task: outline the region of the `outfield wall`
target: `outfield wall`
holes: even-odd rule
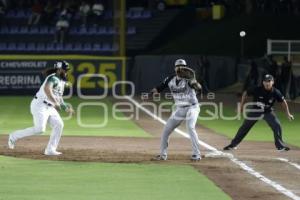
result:
[[[149,90],[160,83],[166,77],[174,73],[174,63],[176,59],[183,58],[187,60],[188,65],[196,71],[198,77],[200,69],[199,63],[201,56],[172,55],[162,56],[137,56],[134,58],[114,57],[97,56],[75,55],[64,55],[60,56],[54,55],[0,55],[0,95],[32,95],[36,93],[44,79],[41,72],[47,67],[52,67],[55,61],[64,60],[70,63],[71,69],[68,75],[68,79],[72,86],[72,94],[95,95],[112,94],[113,89],[118,94],[126,94],[126,88],[128,93],[132,92],[127,88],[129,84],[121,84],[120,81],[128,80],[133,82],[135,86],[135,93],[139,94],[143,92],[149,92]],[[220,57],[208,56],[209,65],[206,82],[211,90],[222,88],[235,82],[237,72],[235,59],[230,57]],[[120,84],[114,87],[117,81]],[[65,92],[69,94],[70,90]]]
[[[132,68],[128,69],[129,73],[128,79],[135,84],[137,93],[146,92],[161,82],[169,75],[174,74],[174,63],[176,59],[181,58],[185,59],[189,67],[193,68],[199,76],[200,67],[199,64],[201,56],[199,55],[195,55],[191,56],[187,55],[167,55],[165,56],[136,56],[134,60],[134,64]],[[236,60],[231,57],[227,57],[207,56],[209,62],[207,83],[210,89],[213,90],[224,87],[234,83],[237,79]]]
[[[126,79],[126,68],[125,59],[121,57],[86,56],[80,55],[65,55],[61,56],[53,55],[0,55],[0,94],[5,95],[31,95],[36,93],[44,78],[41,72],[48,67],[52,67],[55,61],[65,60],[70,63],[71,69],[68,74],[68,80],[72,85],[74,94],[77,94],[79,87],[82,94],[94,94],[92,95],[103,94],[106,90],[110,94],[114,83]],[[100,77],[87,77],[83,74],[99,74],[103,75],[108,79],[105,81]],[[118,92],[124,92],[125,87],[117,87]]]

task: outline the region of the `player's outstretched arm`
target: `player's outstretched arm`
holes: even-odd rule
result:
[[[294,116],[290,113],[288,105],[286,101],[287,100],[283,100],[281,103],[281,105],[283,108],[289,120],[293,120],[294,118]]]
[[[171,75],[173,76],[170,76],[166,78],[165,79],[161,84],[154,88],[150,91],[152,94],[156,94],[161,92],[167,88],[168,86],[168,84],[170,81],[175,75]]]

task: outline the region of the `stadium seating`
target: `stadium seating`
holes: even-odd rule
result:
[[[36,26],[32,27],[24,26],[19,26],[15,25],[17,26],[2,26],[0,33],[0,34],[19,35],[43,35],[54,34],[55,30],[56,29],[50,26]],[[70,34],[77,35],[112,35],[117,34],[118,31],[113,26],[105,27],[106,26],[94,27],[96,26],[88,27],[77,26],[75,27],[71,27],[70,30]],[[127,34],[136,34],[136,27],[130,25],[127,29]]]
[[[13,42],[9,43],[0,43],[0,50],[16,51],[21,52],[26,52],[37,51],[41,52],[62,51],[66,51],[70,52],[75,51],[106,51],[111,52],[116,51],[118,50],[118,46],[107,42],[101,43],[74,43],[76,44],[70,43],[63,44],[57,43],[32,43],[34,42],[28,43],[22,43],[24,42],[18,43]]]
[[[142,19],[151,18],[152,16],[152,15],[151,11],[147,10],[144,10],[144,8],[131,8],[133,9],[129,9],[126,15],[127,18],[134,19]],[[27,9],[28,10],[23,10],[21,9],[17,10],[11,10],[6,13],[5,18],[10,19],[22,19],[29,18],[31,14],[31,11]],[[110,10],[104,12],[104,18],[107,19],[112,19],[113,17],[113,12]],[[77,13],[74,17],[75,20],[77,20],[81,17]]]
[[[3,51],[7,49],[7,44],[5,43],[0,43],[0,51]]]
[[[7,51],[10,53],[28,53],[55,53],[55,51],[62,51],[66,53],[72,52],[81,53],[101,52],[111,54],[119,49],[118,45],[114,44],[114,39],[115,35],[119,34],[119,30],[113,25],[113,11],[107,9],[104,13],[103,21],[96,26],[93,24],[88,24],[84,27],[77,12],[72,18],[68,36],[66,38],[65,44],[58,44],[54,43],[54,37],[56,29],[54,24],[57,19],[59,12],[53,21],[52,25],[44,23],[42,19],[38,25],[27,26],[28,20],[31,15],[31,9],[13,9],[7,11],[4,18],[5,22],[0,27],[0,47],[1,53],[5,53]],[[167,12],[161,13],[157,12],[155,15],[152,11],[137,7],[139,8],[129,8],[126,14],[127,20],[127,31],[126,29],[127,37],[127,50],[145,48],[150,41],[162,30],[164,26],[158,24],[168,24],[163,22],[174,15],[168,15]],[[148,26],[156,27],[158,28],[144,28]]]

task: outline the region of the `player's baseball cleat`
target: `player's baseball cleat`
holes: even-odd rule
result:
[[[167,160],[167,156],[165,155],[157,155],[156,157],[151,160],[158,161],[163,161]]]
[[[229,150],[233,150],[237,149],[237,147],[230,144],[230,145],[227,146],[222,149],[226,151]]]
[[[15,147],[15,140],[13,140],[11,135],[9,135],[8,142],[8,148],[10,149],[14,149]]]
[[[199,155],[192,155],[191,157],[191,161],[200,161],[201,160],[201,156]]]
[[[52,151],[48,150],[45,150],[44,155],[51,156],[57,156],[62,154],[62,153],[57,151],[51,150]]]
[[[288,147],[280,147],[282,148],[278,148],[276,149],[280,152],[289,151],[291,149]]]

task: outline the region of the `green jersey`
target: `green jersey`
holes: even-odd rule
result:
[[[53,105],[53,101],[49,100],[45,92],[45,85],[48,84],[52,84],[52,92],[56,100],[62,107],[64,109],[66,108],[62,97],[63,95],[66,82],[59,77],[54,73],[55,74],[51,74],[48,76],[46,78],[36,95],[36,97],[40,100],[45,101]]]

